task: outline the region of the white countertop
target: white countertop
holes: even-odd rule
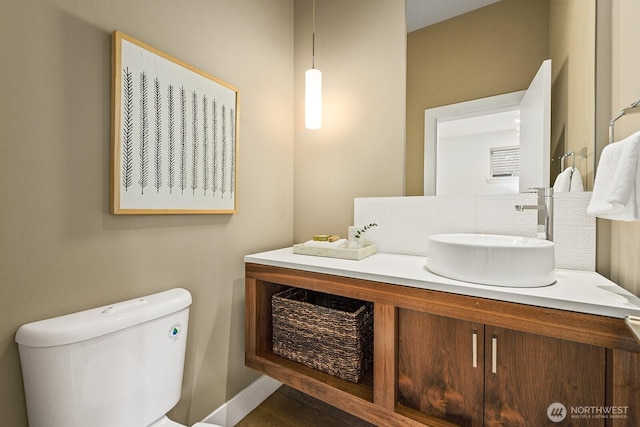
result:
[[[623,318],[628,315],[640,316],[640,299],[596,272],[569,270],[557,270],[555,283],[549,286],[534,288],[516,288],[481,285],[449,279],[434,274],[425,269],[425,257],[384,253],[378,253],[358,261],[294,254],[292,247],[280,249],[245,256],[245,262],[300,270],[412,287],[537,306],[619,318]]]

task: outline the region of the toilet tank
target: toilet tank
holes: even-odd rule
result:
[[[22,368],[29,423],[30,427],[145,427],[163,416],[180,400],[191,295],[186,289],[176,288],[164,292],[50,319],[30,323],[20,327],[16,335]]]

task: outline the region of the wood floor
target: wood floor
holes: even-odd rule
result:
[[[373,425],[293,389],[287,386],[282,386],[246,417],[235,426],[238,427],[366,427],[376,427]]]

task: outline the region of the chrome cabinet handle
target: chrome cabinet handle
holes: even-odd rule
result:
[[[476,331],[474,331],[472,335],[472,364],[473,368],[477,368],[477,362],[478,348],[477,343],[478,335]]]
[[[492,337],[492,373],[496,374],[497,372],[497,337]]]

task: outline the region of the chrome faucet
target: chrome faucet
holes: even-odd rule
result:
[[[551,241],[553,241],[553,188],[549,187],[543,187],[539,188],[536,188],[538,197],[538,205],[515,205],[515,209],[518,211],[522,211],[530,209],[534,209],[538,211],[537,233],[537,237]]]

